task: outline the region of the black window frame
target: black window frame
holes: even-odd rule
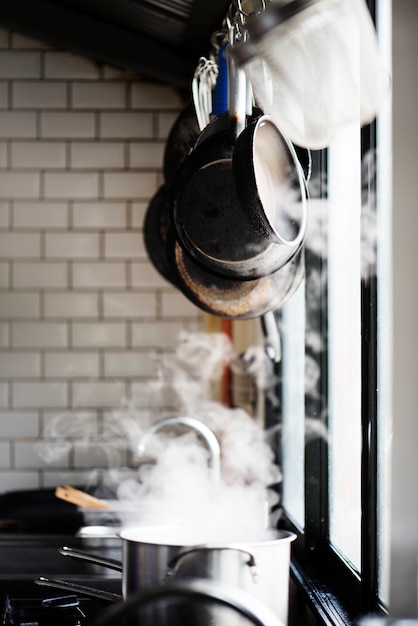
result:
[[[378,594],[379,577],[378,564],[378,472],[378,362],[377,358],[378,296],[376,273],[372,269],[370,277],[361,283],[361,510],[361,577],[330,545],[329,532],[328,442],[321,437],[305,442],[305,526],[302,533],[283,510],[279,526],[297,534],[292,553],[291,578],[318,623],[332,626],[352,624],[365,615],[375,614],[386,615],[387,611]],[[316,317],[314,321],[324,341],[324,347],[320,356],[320,372],[318,406],[308,409],[326,423],[327,407],[327,294],[325,289],[316,305]],[[377,150],[377,128],[375,122],[361,129],[361,157]],[[326,261],[306,250],[306,293],[309,293],[310,270],[326,271]],[[376,197],[376,178],[365,171],[362,181],[362,204],[367,204]],[[313,153],[313,170],[317,180],[322,180],[327,171],[327,150]],[[369,0],[368,4],[373,20],[376,15],[376,1]],[[326,183],[318,195],[323,197],[326,193]],[[306,298],[307,315],[310,315],[309,302]],[[280,382],[280,365],[277,376]],[[376,210],[372,201],[369,206]],[[280,326],[280,312],[277,322]]]
[[[331,546],[329,540],[328,444],[324,437],[307,440],[305,447],[305,524],[303,534],[283,510],[279,525],[298,534],[293,548],[292,567],[292,576],[299,587],[304,589],[307,601],[321,622],[329,624],[350,624],[359,617],[367,614],[386,613],[378,597],[377,534],[377,444],[378,434],[377,411],[377,326],[378,297],[376,279],[373,275],[361,283],[361,428],[362,432],[361,471],[361,578],[342,557]],[[320,390],[316,407],[309,406],[309,413],[326,422],[327,374],[327,292],[321,294],[316,306],[318,330],[325,341],[320,358],[321,379],[319,384]],[[309,294],[310,271],[326,271],[326,262],[306,250],[306,290]],[[376,149],[376,134],[375,123],[361,130],[363,155]],[[322,172],[326,169],[327,155],[325,151],[314,156],[317,166]],[[367,201],[367,194],[374,194],[374,181],[369,182],[363,189],[363,203]],[[307,315],[310,306],[307,302]],[[280,368],[278,375],[280,381]]]

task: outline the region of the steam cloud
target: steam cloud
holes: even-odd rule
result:
[[[278,496],[268,487],[280,480],[280,473],[262,427],[243,409],[226,407],[211,398],[211,385],[218,381],[224,364],[234,358],[232,346],[227,336],[221,333],[190,333],[182,332],[176,354],[165,363],[165,375],[152,383],[153,393],[159,394],[169,378],[176,391],[179,409],[176,414],[196,418],[208,426],[217,437],[222,451],[222,478],[220,483],[215,481],[208,463],[209,459],[207,448],[194,432],[180,429],[175,433],[169,428],[153,435],[147,446],[146,453],[154,458],[156,462],[140,464],[138,475],[120,483],[116,495],[123,502],[131,501],[137,503],[147,522],[163,523],[178,523],[184,520],[198,520],[200,524],[207,524],[212,528],[221,521],[223,532],[228,528],[242,528],[262,530],[267,525],[267,508],[276,502]]]
[[[180,335],[176,353],[166,358],[157,377],[149,385],[148,394],[158,398],[169,386],[173,393],[176,409],[169,414],[187,415],[200,420],[212,430],[220,442],[222,453],[222,484],[214,483],[208,464],[208,450],[192,431],[162,431],[151,440],[146,453],[154,457],[154,462],[141,464],[137,470],[123,460],[123,442],[134,450],[144,434],[155,419],[155,415],[140,411],[129,398],[122,401],[120,410],[114,412],[106,422],[106,442],[98,442],[94,429],[89,431],[89,423],[82,414],[67,419],[66,414],[50,421],[44,437],[55,441],[53,448],[46,441],[38,445],[38,452],[47,463],[57,461],[59,457],[68,453],[72,445],[68,438],[81,436],[92,441],[92,445],[101,447],[108,466],[105,480],[114,487],[119,501],[132,504],[134,511],[128,506],[122,523],[178,523],[186,519],[195,519],[215,526],[221,520],[224,527],[265,528],[266,510],[278,501],[276,492],[268,487],[281,481],[280,472],[269,443],[281,425],[274,426],[267,431],[242,408],[228,408],[213,399],[213,389],[219,382],[223,367],[227,364],[233,373],[241,371],[243,365],[259,391],[267,397],[273,407],[279,408],[279,399],[276,395],[276,373],[262,346],[250,347],[244,355],[237,356],[227,336],[220,333],[184,333]],[[307,294],[305,380],[305,392],[312,400],[319,396],[319,356],[324,348],[322,335],[310,326],[327,279],[323,263],[321,271],[311,270],[306,284]],[[374,154],[369,154],[363,161],[364,196],[361,217],[362,247],[362,279],[367,280],[375,270],[376,256],[376,216],[372,180],[374,176]],[[327,199],[317,197],[324,182],[318,179],[310,181],[309,229],[306,245],[307,251],[326,262],[326,227],[328,211],[336,209],[329,206]],[[310,415],[308,410],[305,427],[306,440],[327,436],[324,416]]]

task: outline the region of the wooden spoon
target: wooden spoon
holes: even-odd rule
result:
[[[97,498],[80,490],[67,485],[56,488],[55,493],[56,497],[76,505],[83,508],[111,508],[108,504]]]

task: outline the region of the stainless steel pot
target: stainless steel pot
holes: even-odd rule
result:
[[[283,624],[287,624],[289,587],[290,549],[295,535],[286,531],[264,530],[256,532],[232,531],[226,532],[220,528],[207,527],[189,523],[174,525],[126,528],[119,533],[122,540],[122,563],[69,548],[62,548],[62,554],[96,563],[122,572],[122,596],[126,599],[139,591],[168,579],[177,580],[204,579],[242,590],[270,609]],[[38,583],[53,586],[57,582],[39,578]],[[86,595],[91,595],[91,589],[85,588]],[[60,588],[66,588],[62,581],[58,581]],[[211,620],[203,623],[213,624],[213,608]],[[218,616],[215,623],[223,624]]]
[[[270,530],[257,533],[232,532],[226,533],[218,529],[200,527],[187,525],[134,528],[121,531],[123,556],[123,596],[128,597],[144,586],[163,580],[167,576],[178,578],[201,578],[213,580],[230,586],[239,588],[257,599],[272,610],[285,625],[287,621],[289,586],[290,548],[295,535],[289,532]]]

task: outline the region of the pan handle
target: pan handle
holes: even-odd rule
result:
[[[281,342],[280,335],[274,311],[269,311],[261,316],[261,325],[264,338],[265,351],[270,360],[277,363],[281,360]]]
[[[68,556],[77,559],[86,561],[92,564],[98,565],[102,565],[107,568],[122,572],[122,564],[119,560],[104,557],[84,551],[65,546],[59,549],[59,553],[64,556]]]
[[[82,585],[63,579],[51,579],[44,577],[40,577],[34,580],[35,584],[43,586],[71,591],[85,595],[89,597],[93,597],[112,602],[117,602],[122,600],[122,596],[118,594],[88,586]]]
[[[245,554],[248,558],[245,564],[249,566],[253,580],[256,584],[258,581],[259,574],[254,554],[244,545],[238,544],[219,545],[217,544],[203,544],[199,545],[196,545],[181,549],[169,561],[168,566],[167,577],[175,576],[181,565],[181,561],[187,557],[191,553],[202,551],[225,550],[231,550],[241,552]]]

